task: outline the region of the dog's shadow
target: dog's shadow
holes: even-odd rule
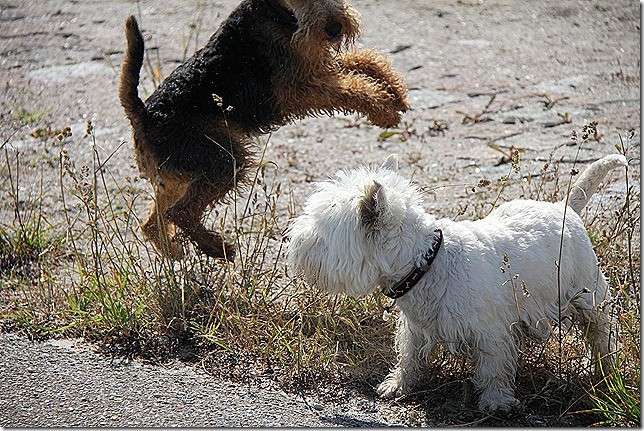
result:
[[[437,358],[423,368],[422,375],[414,392],[408,395],[391,400],[379,400],[375,389],[388,372],[385,365],[376,369],[355,369],[351,371],[354,377],[349,388],[365,397],[405,413],[407,426],[472,426],[495,427],[588,426],[600,420],[600,415],[591,412],[584,388],[588,388],[590,374],[571,367],[559,372],[552,362],[529,350],[520,361],[515,384],[517,397],[522,403],[522,408],[505,413],[480,411],[477,407],[478,394],[472,383],[472,365],[469,360],[442,352]],[[345,418],[348,426],[378,426],[369,424],[353,425],[354,418]],[[345,425],[341,416],[330,419],[330,423]],[[535,342],[531,349],[540,350],[541,344]]]

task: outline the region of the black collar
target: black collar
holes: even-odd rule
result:
[[[443,237],[441,229],[435,229],[435,235],[428,251],[422,256],[426,263],[420,266],[417,266],[408,273],[401,281],[394,285],[383,289],[382,293],[386,296],[392,299],[397,299],[404,295],[412,289],[428,271],[438,252],[442,243]]]

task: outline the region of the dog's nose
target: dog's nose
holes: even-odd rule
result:
[[[325,31],[329,37],[333,39],[337,38],[341,35],[342,29],[343,27],[341,23],[336,21],[337,22],[332,22],[328,24],[325,28]]]

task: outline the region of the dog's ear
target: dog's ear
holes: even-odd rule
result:
[[[394,172],[398,172],[398,154],[394,153],[388,156],[381,166],[381,169],[388,169]]]
[[[366,187],[365,194],[361,199],[359,203],[359,210],[361,221],[363,225],[369,233],[373,233],[377,227],[385,209],[386,205],[386,198],[383,187],[379,182],[373,180],[373,184]]]

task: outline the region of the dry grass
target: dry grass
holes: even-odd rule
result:
[[[73,155],[60,150],[58,199],[65,207],[64,220],[50,221],[41,207],[42,196],[21,196],[23,166],[20,153],[5,143],[0,178],[10,191],[13,219],[0,222],[0,326],[35,337],[82,336],[95,341],[114,354],[141,357],[157,361],[176,356],[193,361],[201,361],[208,370],[228,378],[245,379],[262,376],[274,379],[287,389],[322,389],[332,382],[352,383],[357,390],[372,395],[374,386],[392,363],[393,319],[383,320],[383,307],[376,294],[359,301],[340,296],[330,297],[291,277],[282,262],[283,235],[288,219],[297,212],[289,192],[281,189],[278,168],[262,157],[252,186],[209,221],[238,244],[240,257],[232,264],[217,262],[192,253],[182,262],[171,262],[158,255],[138,233],[140,206],[151,199],[146,186],[135,179],[112,178],[109,174],[110,155],[99,154],[92,126],[88,125],[86,138],[94,151],[91,164],[76,168]],[[516,385],[526,411],[508,418],[485,415],[473,408],[476,398],[468,379],[468,368],[462,359],[443,354],[430,366],[431,390],[424,390],[402,400],[411,416],[406,419],[409,424],[424,424],[423,417],[450,423],[494,425],[535,425],[527,417],[541,417],[545,424],[587,424],[604,421],[612,425],[639,424],[640,297],[639,216],[640,197],[631,172],[625,172],[629,180],[627,197],[606,197],[585,213],[589,232],[615,296],[616,318],[620,321],[618,369],[607,371],[603,382],[593,377],[588,364],[588,354],[576,331],[546,343],[525,343]],[[497,204],[515,195],[555,201],[562,198],[571,173],[560,171],[554,152],[538,176],[522,176],[518,151],[509,157],[508,174],[497,181],[483,181],[472,187],[475,204],[465,216],[472,218],[484,216]],[[619,150],[629,156],[629,138]]]
[[[132,178],[114,194],[105,159],[96,149],[93,129],[89,123],[87,133],[95,149],[92,165],[77,169],[71,155],[63,150],[60,154],[60,200],[66,208],[64,222],[50,232],[37,207],[26,213],[16,204],[12,225],[3,226],[0,237],[3,289],[3,325],[19,329],[32,337],[81,336],[103,343],[109,350],[123,354],[162,359],[188,346],[193,350],[192,356],[207,361],[212,371],[229,373],[233,369],[239,378],[249,372],[249,366],[262,368],[262,372],[278,373],[285,386],[310,382],[313,376],[334,375],[344,369],[371,369],[374,363],[389,362],[389,339],[393,324],[383,321],[375,299],[364,301],[329,297],[289,277],[281,259],[283,244],[282,232],[288,217],[279,215],[276,209],[293,206],[282,193],[281,185],[265,179],[276,168],[269,162],[261,162],[252,185],[219,219],[221,232],[236,241],[241,256],[233,265],[208,259],[193,253],[182,262],[172,262],[160,256],[139,236],[138,201],[151,199]],[[20,156],[5,147],[6,167],[7,180],[13,190],[19,190]]]

